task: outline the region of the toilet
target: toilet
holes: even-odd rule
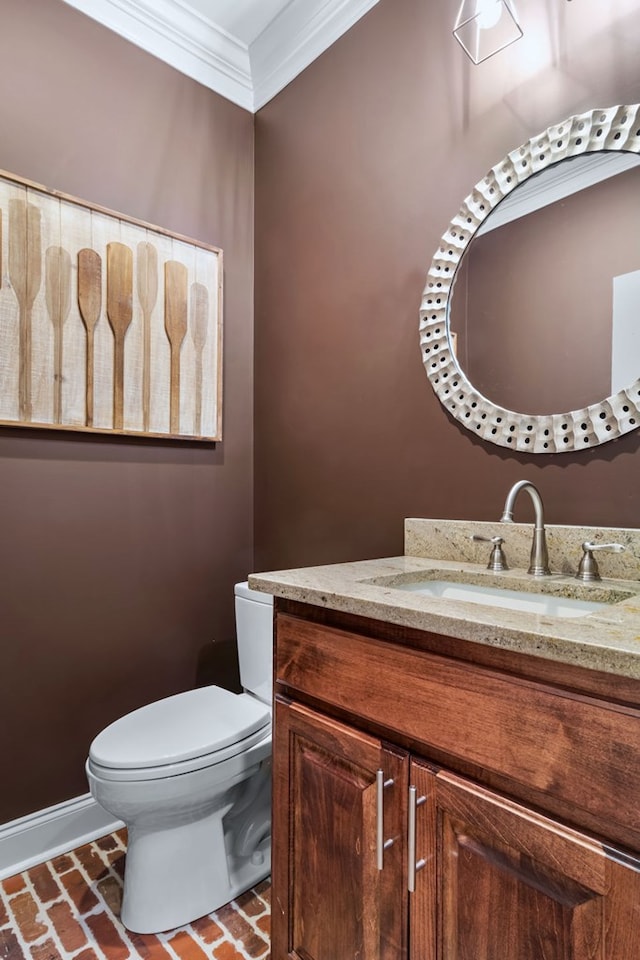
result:
[[[271,732],[273,597],[250,590],[246,582],[235,585],[235,605],[240,675],[243,691],[238,695],[216,686],[195,689],[146,705],[112,723],[93,740],[85,767],[90,789],[97,802],[127,825],[128,838],[121,919],[125,927],[136,933],[155,933],[179,927],[220,907],[270,874],[271,861]]]

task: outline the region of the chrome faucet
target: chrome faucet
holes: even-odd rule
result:
[[[528,573],[534,576],[544,576],[550,574],[545,530],[543,505],[541,497],[536,487],[530,481],[522,480],[515,483],[510,490],[506,498],[501,522],[508,523],[513,523],[513,511],[516,499],[521,490],[526,490],[533,503],[535,514],[535,523],[533,535],[530,562]]]

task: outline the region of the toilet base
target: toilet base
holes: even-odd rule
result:
[[[124,891],[120,919],[126,928],[137,933],[157,933],[179,927],[214,911],[268,876],[271,868],[271,837],[266,835],[251,856],[237,857],[226,852],[222,818],[228,810],[228,805],[198,821],[163,830],[146,832],[130,827],[125,867]]]
[[[156,933],[177,928],[214,911],[268,876],[271,868],[271,764],[270,740],[255,746],[239,762],[248,766],[226,783],[227,789],[212,796],[206,772],[198,786],[198,774],[168,779],[160,788],[171,793],[175,787],[181,792],[188,787],[187,802],[165,804],[157,795],[155,804],[128,811],[120,804],[119,811],[128,828],[128,838],[121,919],[126,928],[137,933]],[[98,787],[94,778],[92,788]]]

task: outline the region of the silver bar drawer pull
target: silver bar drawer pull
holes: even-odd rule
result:
[[[425,866],[427,860],[421,859],[416,862],[416,811],[418,806],[427,801],[425,796],[417,797],[417,790],[415,786],[409,786],[408,836],[408,891],[412,894],[415,890],[416,876],[416,872]]]
[[[377,870],[382,871],[384,864],[384,850],[389,848],[394,843],[393,839],[384,840],[384,789],[394,784],[394,779],[384,779],[384,773],[382,769],[379,769],[376,774],[377,804],[377,840],[376,844],[377,860]]]

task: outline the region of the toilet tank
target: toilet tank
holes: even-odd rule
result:
[[[273,596],[249,589],[246,581],[235,585],[235,611],[240,678],[243,689],[266,703],[272,703],[273,645]]]

